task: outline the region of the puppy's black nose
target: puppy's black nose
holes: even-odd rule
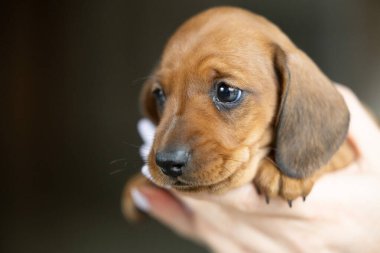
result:
[[[171,177],[177,177],[181,175],[182,175],[182,171],[186,165],[189,159],[189,153],[187,149],[183,148],[177,148],[179,149],[171,150],[167,150],[161,151],[156,154],[156,163],[160,168],[163,173]]]

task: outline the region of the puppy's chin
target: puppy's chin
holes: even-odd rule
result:
[[[152,176],[151,179],[155,184],[164,188],[172,189],[176,190],[180,192],[202,192],[219,193],[227,191],[232,188],[231,182],[235,180],[232,180],[240,173],[236,172],[230,175],[224,179],[206,184],[195,181],[185,181],[179,177],[175,179],[167,177],[162,175],[163,176],[156,177]]]
[[[214,183],[211,183],[207,185],[203,185],[195,183],[189,183],[180,181],[182,180],[177,180],[172,186],[173,189],[183,192],[203,192],[218,193],[222,193],[227,191],[233,188],[232,183],[233,179],[238,173],[235,172],[225,179],[222,180]]]

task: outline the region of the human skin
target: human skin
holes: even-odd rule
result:
[[[146,185],[133,190],[133,197],[136,205],[143,211],[185,237],[204,245],[214,252],[226,253],[255,252],[378,252],[380,239],[380,154],[378,146],[380,142],[380,132],[376,123],[353,93],[343,86],[338,86],[339,90],[345,99],[351,114],[349,137],[354,143],[359,153],[359,159],[346,168],[325,175],[317,181],[305,202],[299,199],[293,202],[293,207],[289,208],[288,203],[279,198],[271,199],[270,204],[266,204],[264,197],[259,195],[252,184],[245,185],[221,195],[203,194],[185,194]]]

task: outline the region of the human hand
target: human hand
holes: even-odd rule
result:
[[[349,136],[354,142],[360,154],[359,159],[348,167],[339,171],[325,175],[316,182],[305,203],[300,199],[295,200],[291,209],[283,199],[272,199],[268,206],[262,196],[258,195],[252,184],[242,186],[223,195],[197,194],[184,194],[155,187],[144,186],[134,190],[133,195],[136,205],[150,215],[184,236],[208,246],[213,252],[239,253],[246,252],[377,252],[379,248],[380,236],[380,164],[380,155],[378,148],[380,141],[380,132],[378,127],[352,92],[340,85],[339,90],[345,98],[351,113],[351,123],[349,131]],[[145,135],[153,135],[153,128],[144,123],[140,128]],[[147,145],[141,150],[143,154],[149,147],[149,138],[144,137]]]

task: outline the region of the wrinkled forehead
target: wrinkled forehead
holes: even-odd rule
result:
[[[270,75],[270,71],[272,64],[270,54],[270,46],[266,39],[261,35],[255,34],[247,34],[244,36],[234,31],[210,31],[209,33],[201,34],[194,33],[195,38],[190,41],[181,38],[172,40],[166,48],[161,59],[162,59],[156,73],[156,77],[162,85],[166,86],[190,83],[211,83],[216,79],[233,79],[233,82],[243,86],[252,84],[252,82],[257,82],[257,78]]]

